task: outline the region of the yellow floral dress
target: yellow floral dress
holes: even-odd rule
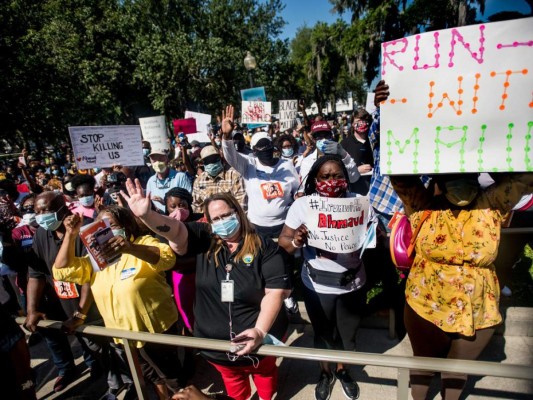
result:
[[[507,175],[496,184],[481,192],[469,208],[460,211],[456,218],[450,209],[439,207],[437,197],[432,197],[419,180],[408,177],[390,177],[394,187],[410,214],[410,220],[413,230],[418,226],[424,209],[432,210],[431,215],[424,221],[417,238],[415,259],[407,280],[405,293],[407,302],[418,315],[431,322],[444,331],[456,333],[466,336],[473,336],[477,330],[494,326],[502,322],[499,306],[500,289],[493,262],[497,255],[500,237],[501,225],[507,214],[523,195],[533,191],[533,173]]]

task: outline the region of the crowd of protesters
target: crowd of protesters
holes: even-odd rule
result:
[[[0,302],[0,346],[2,368],[18,358],[17,367],[8,371],[12,376],[11,398],[35,399],[35,386],[29,366],[29,355],[23,334],[10,317],[25,316],[31,342],[44,338],[58,372],[53,391],[62,392],[77,376],[67,334],[76,334],[92,379],[106,374],[108,387],[104,398],[112,400],[123,390],[127,399],[137,398],[121,340],[90,339],[74,331],[84,323],[134,331],[226,340],[232,344],[228,352],[202,351],[201,355],[221,374],[229,399],[244,400],[251,397],[250,376],[261,399],[272,399],[277,390],[278,372],[275,358],[252,354],[262,343],[282,343],[287,337],[288,315],[299,312],[292,294],[295,285],[300,287],[314,331],[314,345],[318,348],[356,351],[356,335],[361,317],[380,308],[390,307],[404,317],[415,355],[476,359],[502,318],[498,312],[499,287],[493,265],[499,242],[499,230],[505,216],[523,196],[533,192],[532,174],[508,174],[482,192],[476,176],[444,175],[431,179],[416,177],[390,179],[379,172],[379,107],[374,116],[362,109],[331,121],[318,115],[312,122],[303,111],[303,123],[282,133],[275,123],[267,130],[247,130],[235,123],[233,106],[226,107],[207,144],[190,141],[182,133],[169,143],[168,150],[153,149],[148,141],[142,143],[145,165],[78,170],[68,144],[3,159],[0,174],[0,219],[2,283]],[[370,197],[370,224],[377,226],[377,249],[338,254],[307,245],[306,198],[310,196],[333,197]],[[182,365],[174,348],[139,342],[136,346],[144,379],[152,385],[160,399],[205,399],[195,387],[185,387],[194,374],[194,353],[189,351]],[[387,236],[389,219],[404,207],[414,226],[420,223],[421,211],[430,210],[432,215],[421,231],[414,266],[403,286],[389,256]],[[96,273],[78,234],[86,224],[107,219],[114,236],[101,246],[105,256],[119,261]],[[337,379],[348,399],[359,398],[359,388],[347,365],[322,363],[314,398],[327,400]],[[459,399],[466,377],[442,376],[444,399]],[[432,376],[419,370],[412,373],[413,397],[424,399]],[[461,301],[448,299],[454,288],[438,284],[445,277],[460,280]],[[457,224],[472,230],[465,246],[485,248],[475,257],[462,250],[463,237]],[[41,319],[63,320],[63,331],[38,329]],[[389,96],[388,86],[381,81],[376,90],[376,106]],[[367,304],[367,292],[379,280],[384,290]],[[444,236],[458,248],[445,253],[438,245]],[[400,316],[396,328],[399,334],[406,333]],[[302,250],[303,266],[296,263],[294,255]]]

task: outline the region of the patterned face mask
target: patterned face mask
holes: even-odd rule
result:
[[[321,196],[326,197],[339,197],[343,196],[346,192],[348,185],[346,179],[330,179],[332,180],[320,181],[316,181],[316,190]]]

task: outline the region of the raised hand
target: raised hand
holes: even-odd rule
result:
[[[126,182],[126,187],[128,194],[121,190],[120,192],[124,199],[128,204],[130,209],[134,215],[140,218],[146,217],[149,213],[151,209],[151,202],[150,198],[149,193],[145,194],[138,179],[135,179],[135,184],[129,177]]]
[[[222,117],[221,130],[223,135],[226,140],[230,140],[232,137],[231,135],[233,131],[234,127],[234,108],[232,105],[228,105],[225,110],[222,111]]]
[[[65,218],[63,223],[68,234],[74,236],[78,235],[81,228],[83,224],[83,219],[80,215],[76,214],[72,214],[74,215],[70,215]]]
[[[390,94],[389,89],[389,87],[384,80],[381,80],[377,85],[375,91],[374,103],[376,107],[380,107],[380,104],[384,101],[386,101]]]

